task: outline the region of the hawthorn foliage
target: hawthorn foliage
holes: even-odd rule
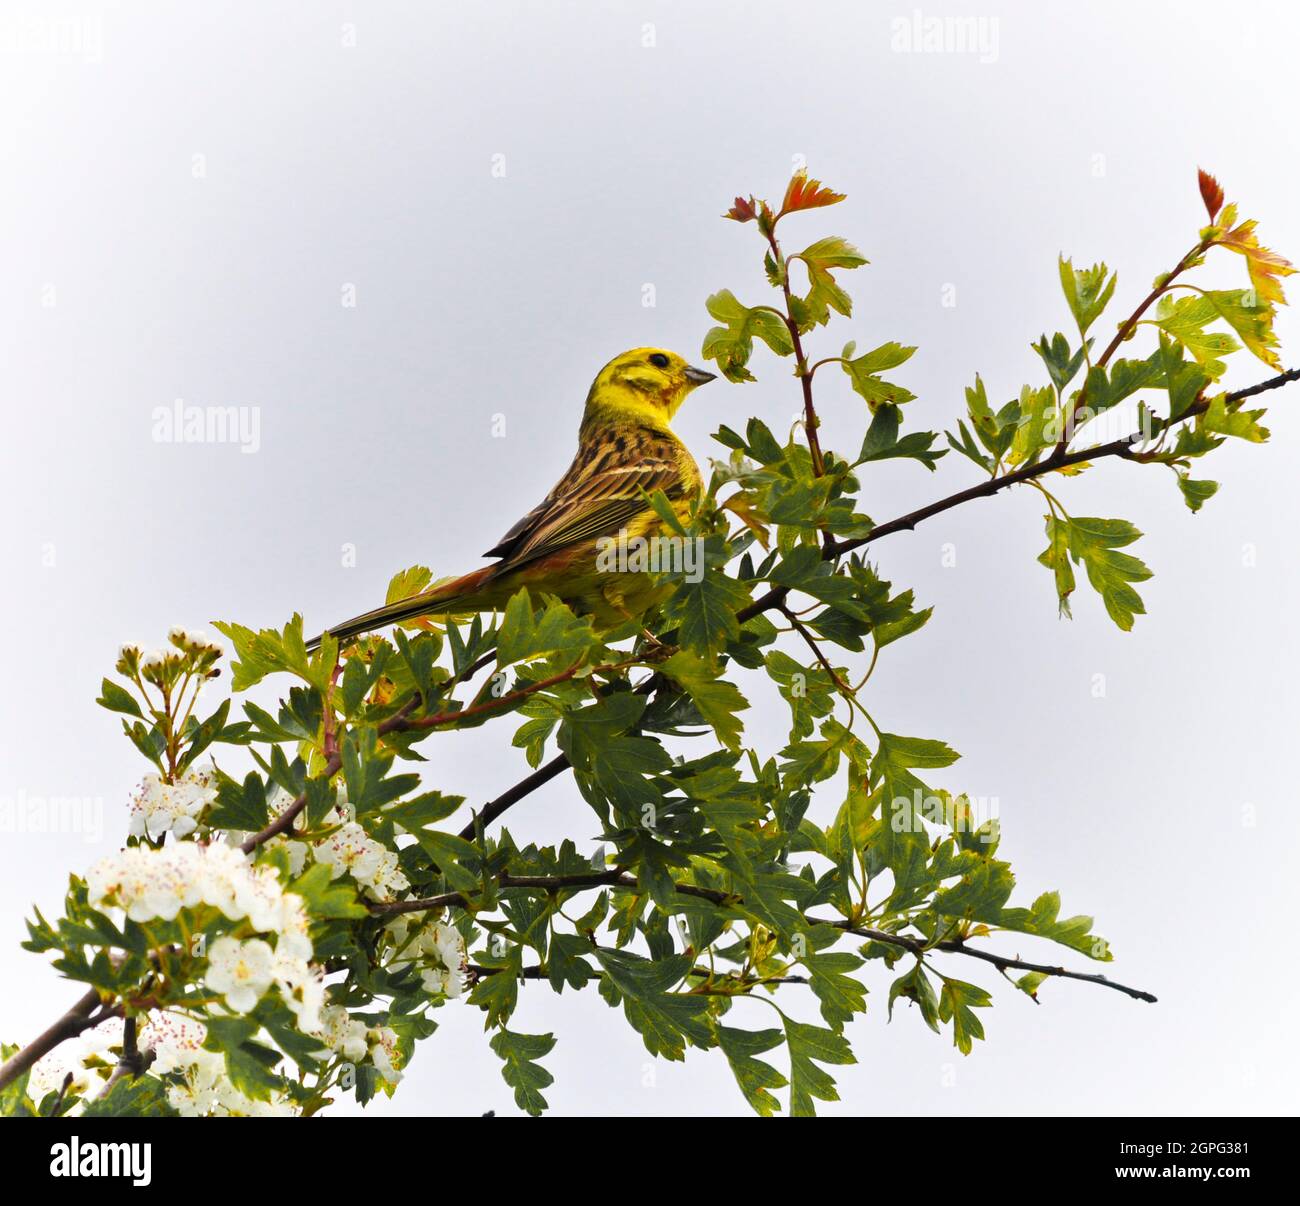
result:
[[[709,298],[704,352],[732,382],[752,381],[759,358],[793,367],[804,419],[785,437],[753,418],[742,432],[723,426],[707,492],[684,522],[661,495],[651,498],[670,533],[703,551],[703,574],[663,569],[674,592],[641,623],[600,633],[558,599],[516,594],[502,614],[466,622],[422,621],[342,647],[330,637],[309,653],[298,615],[278,630],[217,624],[232,647],[235,697],[268,680],[281,690],[275,710],[227,699],[205,716],[187,692],[217,672],[220,650],[180,632],[164,656],[127,649],[98,701],[114,712],[155,776],[126,848],[137,860],[72,876],[63,917],[31,921],[29,946],[88,989],[80,1028],[120,1022],[90,1075],[39,1095],[16,1047],[0,1105],[8,1113],[316,1112],[343,1094],[391,1093],[443,1008],[477,1009],[521,1111],[544,1111],[554,1035],[523,1033],[512,1021],[521,992],[597,992],[655,1057],[725,1059],[755,1112],[804,1114],[837,1097],[834,1075],[855,1061],[849,1026],[875,992],[890,1013],[903,1002],[966,1055],[994,998],[960,973],[983,960],[1032,997],[1052,975],[1084,980],[1152,1000],[1097,973],[1028,963],[1010,955],[1020,934],[1050,940],[1079,962],[1113,959],[1088,916],[1065,913],[1055,892],[1020,898],[994,820],[978,818],[966,798],[927,781],[959,757],[942,739],[895,732],[868,686],[880,656],[924,627],[931,613],[866,559],[869,544],[967,500],[1022,484],[1043,494],[1046,547],[1038,558],[1066,616],[1083,581],[1122,630],[1145,612],[1138,587],[1151,573],[1131,550],[1141,534],[1127,519],[1073,515],[1062,501],[1069,478],[1110,457],[1169,470],[1193,513],[1218,490],[1197,465],[1230,438],[1259,444],[1269,435],[1247,400],[1294,373],[1233,394],[1219,386],[1228,357],[1243,348],[1280,374],[1273,318],[1290,265],[1264,246],[1206,173],[1199,187],[1209,219],[1184,255],[1121,322],[1109,316],[1118,281],[1105,265],[1058,264],[1071,330],[1037,340],[1043,374],[1004,402],[977,376],[949,433],[904,430],[910,391],[892,379],[916,349],[891,341],[814,358],[807,344],[853,309],[844,279],[868,262],[844,237],[822,235],[794,253],[783,243],[844,197],[799,173],[779,204],[739,197],[726,217],[756,233],[771,300],[749,306],[725,288]],[[506,725],[533,773],[485,805],[429,778],[439,743],[483,724]],[[929,473],[953,450],[976,478],[919,513],[877,520],[860,509],[861,486],[878,462],[903,457]],[[570,773],[600,836],[544,848],[529,842],[527,808],[500,819],[540,785]],[[842,374],[865,403],[862,445],[847,453],[820,446],[814,388]],[[790,716],[784,748],[762,751],[747,742],[737,668],[758,673]],[[158,874],[167,850],[191,843],[241,849],[249,871],[208,869],[199,887]],[[1240,256],[1247,280],[1241,289],[1201,289],[1191,278],[1211,252]],[[1138,436],[1090,446],[1087,424],[1135,399]],[[393,578],[390,600],[424,589],[432,575],[418,566]],[[818,1020],[795,1020],[788,997],[812,993]],[[189,1032],[188,1045],[167,1042],[168,1018]]]

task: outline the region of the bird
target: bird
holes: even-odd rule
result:
[[[502,609],[522,586],[534,594],[555,595],[604,630],[635,619],[662,599],[666,588],[654,586],[646,573],[630,573],[602,567],[598,553],[608,538],[651,538],[665,526],[647,497],[661,489],[679,517],[685,517],[702,492],[703,480],[694,458],[669,425],[687,396],[696,388],[716,378],[716,374],[690,365],[682,356],[664,349],[642,346],[617,355],[599,371],[588,393],[578,435],[578,449],[569,468],[542,501],[514,524],[484,556],[497,559],[494,564],[438,583],[424,591],[367,612],[332,627],[307,645],[313,652],[328,634],[342,643],[386,626],[429,616],[461,616]]]

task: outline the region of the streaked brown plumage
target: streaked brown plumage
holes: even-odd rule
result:
[[[598,541],[625,533],[629,539],[657,534],[663,523],[647,502],[647,496],[660,489],[683,516],[702,490],[702,478],[691,454],[670,430],[670,421],[691,389],[714,378],[714,374],[690,367],[682,357],[660,349],[638,347],[614,359],[600,371],[589,393],[579,433],[579,447],[570,467],[542,502],[517,522],[485,556],[500,558],[498,563],[436,585],[418,595],[386,605],[329,629],[340,641],[387,625],[428,615],[458,615],[500,609],[522,585],[539,594],[555,594],[606,628],[642,613],[658,597],[645,574],[601,571],[597,567]]]

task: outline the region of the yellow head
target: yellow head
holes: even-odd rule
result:
[[[611,360],[598,374],[588,395],[584,422],[626,419],[649,420],[657,424],[671,420],[689,392],[698,386],[714,379],[717,375],[691,366],[681,356],[663,349],[644,347],[628,351]]]

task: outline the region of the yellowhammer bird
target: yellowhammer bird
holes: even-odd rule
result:
[[[458,615],[500,609],[522,585],[537,593],[553,594],[607,628],[645,612],[659,597],[646,574],[605,569],[599,554],[605,540],[625,534],[630,540],[658,535],[663,523],[645,498],[660,489],[683,516],[702,489],[701,473],[687,448],[672,432],[669,424],[688,393],[716,375],[691,366],[679,355],[655,348],[636,348],[615,358],[599,372],[589,392],[579,432],[579,447],[571,466],[542,502],[515,524],[485,556],[500,558],[499,562],[333,626],[328,633],[341,640],[394,623],[432,615]]]

